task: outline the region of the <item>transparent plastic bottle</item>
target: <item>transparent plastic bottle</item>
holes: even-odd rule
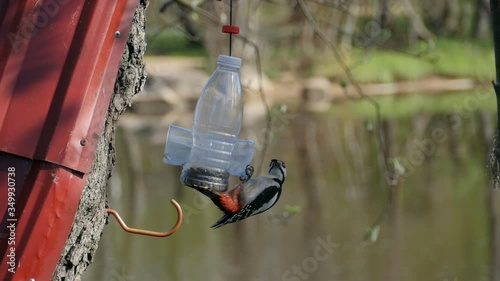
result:
[[[228,184],[231,155],[234,145],[241,129],[243,109],[243,101],[241,89],[241,84],[238,71],[241,65],[241,59],[234,57],[220,55],[218,59],[218,66],[206,84],[197,103],[193,125],[193,145],[190,157],[190,163],[184,165],[181,177],[183,184],[190,186],[208,187],[217,190],[226,189]]]

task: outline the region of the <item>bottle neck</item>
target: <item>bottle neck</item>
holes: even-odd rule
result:
[[[239,71],[239,67],[226,65],[218,64],[218,70],[225,71],[229,71],[238,73]]]

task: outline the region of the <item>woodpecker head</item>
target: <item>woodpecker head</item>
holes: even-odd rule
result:
[[[284,182],[286,175],[286,167],[284,162],[276,159],[272,159],[270,164],[269,171],[269,175],[273,175],[277,177],[281,182]]]

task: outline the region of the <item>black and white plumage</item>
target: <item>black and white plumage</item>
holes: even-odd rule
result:
[[[218,220],[211,228],[217,228],[229,223],[233,223],[263,212],[274,206],[279,199],[282,191],[282,186],[285,180],[286,174],[286,170],[285,163],[279,160],[273,159],[270,164],[269,171],[267,175],[256,178],[250,179],[245,182],[239,184],[227,193],[211,196],[212,201],[225,213],[223,217]]]

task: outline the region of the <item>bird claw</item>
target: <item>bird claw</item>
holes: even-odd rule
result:
[[[253,175],[254,171],[254,167],[250,165],[247,165],[245,169],[245,175],[239,177],[240,181],[245,182],[247,182]]]

